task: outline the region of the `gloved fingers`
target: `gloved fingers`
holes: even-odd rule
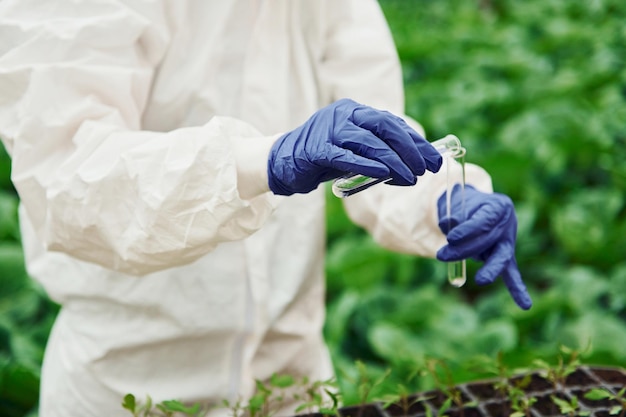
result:
[[[346,173],[354,173],[376,178],[384,178],[390,176],[390,170],[384,163],[358,155],[349,150],[332,146],[327,154],[325,161],[317,161],[321,165]]]
[[[449,237],[457,228],[461,227],[464,223],[454,228],[448,233],[448,245],[442,249],[438,255],[443,261],[471,258],[480,258],[483,253],[485,253],[492,248],[495,243],[501,240],[503,233],[502,227],[496,227],[481,234],[476,235],[461,241],[452,241]]]
[[[460,224],[464,220],[457,216],[453,214],[449,217],[444,215],[440,217],[438,224],[439,229],[446,235],[454,228]]]
[[[437,259],[447,262],[477,257],[483,251],[490,248],[486,245],[479,241],[474,241],[469,245],[454,245],[449,243],[437,251]]]
[[[433,150],[427,153],[438,153],[432,145],[409,127],[402,119],[390,113],[363,106],[355,109],[352,115],[352,121],[355,125],[371,132],[381,140],[388,144],[402,159],[411,170],[416,177],[424,174],[427,167],[426,162],[421,150],[430,148]],[[420,147],[416,146],[419,142]]]
[[[513,299],[518,306],[523,309],[526,310],[530,309],[532,305],[532,300],[524,283],[522,280],[517,264],[516,259],[513,257],[503,272],[503,279],[506,286]]]
[[[483,265],[477,272],[475,276],[475,282],[479,285],[485,285],[493,283],[497,277],[502,275],[504,270],[514,257],[514,248],[508,243],[502,242],[504,243],[499,243],[489,252],[491,252],[485,260]]]
[[[448,262],[457,261],[461,260],[466,259],[471,256],[467,256],[463,248],[458,247],[447,244],[438,250],[436,254],[436,258],[441,261]]]
[[[486,234],[493,234],[494,231],[498,231],[498,236],[501,232],[502,225],[506,224],[511,212],[497,210],[490,204],[486,204],[481,206],[455,228],[451,229],[447,236],[449,242],[455,244],[460,244]],[[462,215],[459,213],[454,213],[457,217]]]
[[[443,158],[441,154],[427,141],[420,135],[407,125],[406,125],[409,130],[409,133],[413,139],[419,151],[425,162],[427,170],[435,173],[439,171],[443,163]]]
[[[351,151],[355,154],[368,159],[377,161],[388,167],[391,176],[397,185],[414,185],[416,182],[416,175],[404,161],[399,154],[386,143],[378,138],[370,131],[355,126],[351,127],[344,127],[343,132],[348,139],[340,140],[336,146],[340,149],[346,149]]]

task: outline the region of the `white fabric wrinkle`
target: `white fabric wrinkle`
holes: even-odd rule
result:
[[[2,58],[0,55],[0,135],[8,153],[12,156],[15,137],[19,128],[20,109],[20,105],[15,106],[15,103],[21,103],[25,97],[29,80],[30,70],[23,70],[15,71],[10,73],[2,70]]]

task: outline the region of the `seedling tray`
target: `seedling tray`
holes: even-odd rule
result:
[[[593,400],[585,398],[584,394],[594,388],[603,388],[614,394],[626,386],[626,370],[614,367],[582,366],[568,376],[563,385],[550,381],[537,372],[517,375],[510,380],[514,383],[530,375],[530,381],[522,389],[527,398],[533,397],[537,399],[528,411],[531,417],[541,417],[564,416],[551,397],[555,396],[569,402],[576,396],[581,414],[576,413],[571,415],[587,415],[593,417],[602,417],[611,416],[610,410],[620,404],[616,401],[607,399]],[[513,412],[510,400],[493,386],[496,380],[483,380],[455,386],[463,398],[463,406],[453,406],[441,414],[450,417],[507,417]],[[359,407],[355,406],[342,408],[338,410],[342,417],[416,417],[437,416],[446,397],[442,391],[434,390],[413,395],[406,404],[412,404],[408,408],[396,403],[384,408],[378,402]]]

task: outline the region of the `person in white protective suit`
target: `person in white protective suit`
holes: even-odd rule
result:
[[[250,396],[255,382],[279,372],[325,380],[334,374],[321,330],[324,320],[324,182],[350,171],[377,177],[391,176],[393,185],[380,185],[343,200],[350,219],[368,229],[380,244],[390,249],[447,260],[473,256],[486,262],[475,278],[481,285],[501,277],[522,309],[532,305],[515,264],[515,214],[509,198],[492,192],[490,176],[478,166],[467,166],[467,220],[450,230],[444,228],[441,194],[446,189],[439,156],[405,116],[401,71],[389,29],[376,0],[136,0],[118,1],[4,0],[0,2],[0,136],[12,159],[12,179],[21,199],[20,216],[27,270],[62,307],[47,344],[42,372],[40,417],[126,416],[119,403],[125,394],[205,403]]]

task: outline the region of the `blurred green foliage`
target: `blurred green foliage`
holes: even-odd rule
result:
[[[393,390],[398,382],[405,384],[426,356],[446,359],[458,383],[486,375],[468,366],[477,356],[502,354],[510,367],[527,366],[535,357],[554,358],[561,343],[577,348],[593,345],[584,359],[589,363],[625,365],[626,361],[626,222],[624,194],[626,181],[626,3],[621,0],[592,0],[585,2],[565,0],[380,0],[396,41],[404,69],[408,114],[422,123],[431,139],[453,133],[459,136],[468,150],[468,161],[485,167],[492,175],[496,190],[512,196],[519,216],[518,263],[535,301],[528,313],[516,308],[501,284],[480,288],[470,282],[460,290],[447,285],[445,267],[437,261],[393,253],[379,248],[364,231],[349,222],[338,199],[328,196],[328,309],[326,334],[346,403],[358,403],[356,358],[362,360],[370,373],[381,376],[388,367],[393,370],[386,389]],[[17,221],[17,196],[10,184],[10,158],[0,148],[0,415],[9,417],[35,414],[43,347],[57,308],[25,274]],[[411,378],[411,389],[429,389],[434,382],[427,377]],[[470,262],[469,277],[480,265]]]
[[[40,287],[29,278],[25,269],[17,215],[18,197],[10,182],[10,158],[0,145],[0,417],[20,417],[28,415],[36,415],[39,389],[40,370],[43,357],[43,350],[53,321],[59,308],[50,301]]]
[[[470,281],[461,290],[448,286],[441,263],[390,253],[377,247],[364,232],[347,221],[339,200],[328,194],[328,312],[326,332],[347,403],[359,401],[354,389],[355,359],[365,360],[374,375],[392,367],[391,390],[429,356],[446,359],[459,382],[483,376],[469,367],[476,355],[494,355],[500,351],[509,367],[523,367],[536,357],[555,358],[560,344],[582,349],[591,341],[593,349],[583,358],[590,363],[626,365],[626,212],[625,207],[626,167],[626,2],[619,0],[593,0],[585,3],[566,0],[445,0],[380,0],[396,42],[404,70],[408,114],[422,123],[430,139],[456,133],[468,150],[468,162],[479,164],[491,173],[496,191],[510,195],[515,202],[519,220],[517,255],[519,266],[533,296],[534,307],[526,313],[515,306],[501,283],[479,288]],[[413,388],[430,388],[433,381],[416,377]],[[479,265],[470,261],[467,276],[472,277]]]

